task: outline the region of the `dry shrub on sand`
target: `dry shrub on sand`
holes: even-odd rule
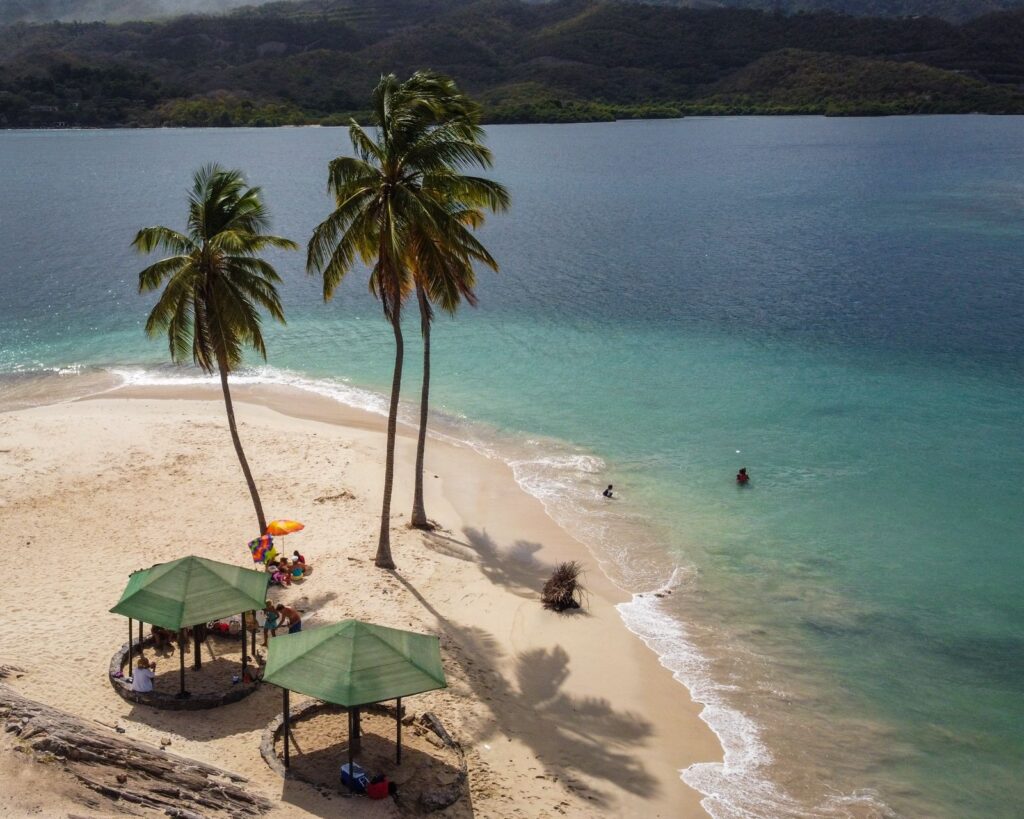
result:
[[[559,612],[571,609],[577,609],[581,607],[585,590],[580,581],[583,573],[582,566],[576,560],[558,564],[544,586],[542,592],[542,602],[545,608]]]

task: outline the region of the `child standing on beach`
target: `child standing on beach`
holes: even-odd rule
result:
[[[266,600],[263,612],[265,617],[263,632],[264,640],[264,647],[268,646],[269,637],[276,636],[276,628],[278,627],[279,615],[271,600]]]

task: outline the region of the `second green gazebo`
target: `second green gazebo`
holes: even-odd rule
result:
[[[184,629],[241,613],[244,627],[246,612],[261,610],[265,603],[269,576],[265,573],[194,556],[189,556],[132,573],[119,602],[109,611],[129,617],[129,669],[131,665],[132,619],[140,621],[140,645],[142,622],[178,632],[179,638],[181,696],[187,696],[184,679]],[[243,680],[247,665],[246,629],[241,628]],[[196,654],[198,668],[199,654],[197,645]]]
[[[397,762],[401,762],[401,698],[447,687],[437,637],[390,628],[351,619],[339,623],[308,631],[276,637],[270,640],[263,681],[277,685],[284,690],[284,763],[289,766],[289,689],[347,708],[349,712],[349,765],[359,736],[358,707],[396,699]]]

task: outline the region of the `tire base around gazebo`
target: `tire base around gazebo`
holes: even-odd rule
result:
[[[436,738],[432,743],[455,754],[459,767],[456,780],[447,785],[420,794],[415,806],[404,805],[418,813],[427,813],[447,808],[459,801],[468,791],[468,770],[465,756],[460,744],[452,738],[436,716],[426,713],[420,715],[419,727]],[[302,782],[323,791],[328,789],[328,784],[305,777],[293,766],[287,770],[277,754],[277,745],[283,735],[283,715],[279,714],[264,729],[260,747],[261,756],[273,771],[284,778]],[[291,710],[289,721],[294,731],[296,724],[322,714],[344,713],[346,708],[318,700],[311,700]],[[360,712],[388,714],[390,719],[394,719],[394,705],[380,703],[375,705],[361,707]],[[403,794],[400,790],[398,798],[399,806],[404,804]],[[340,790],[340,780],[336,790]]]
[[[260,686],[259,682],[247,684],[239,683],[219,693],[193,693],[183,699],[177,695],[155,691],[146,693],[133,691],[127,679],[127,664],[129,644],[125,642],[112,657],[108,672],[108,678],[115,692],[125,701],[165,710],[186,711],[205,710],[219,707],[240,701],[255,692]],[[140,650],[154,645],[151,637],[142,641],[132,640],[131,647],[134,656]],[[119,672],[125,676],[116,676]]]

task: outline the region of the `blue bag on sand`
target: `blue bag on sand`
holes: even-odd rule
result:
[[[358,764],[353,763],[351,773],[349,770],[349,765],[346,763],[341,766],[340,773],[342,783],[351,789],[360,793],[364,793],[370,782],[369,778],[364,770]]]

